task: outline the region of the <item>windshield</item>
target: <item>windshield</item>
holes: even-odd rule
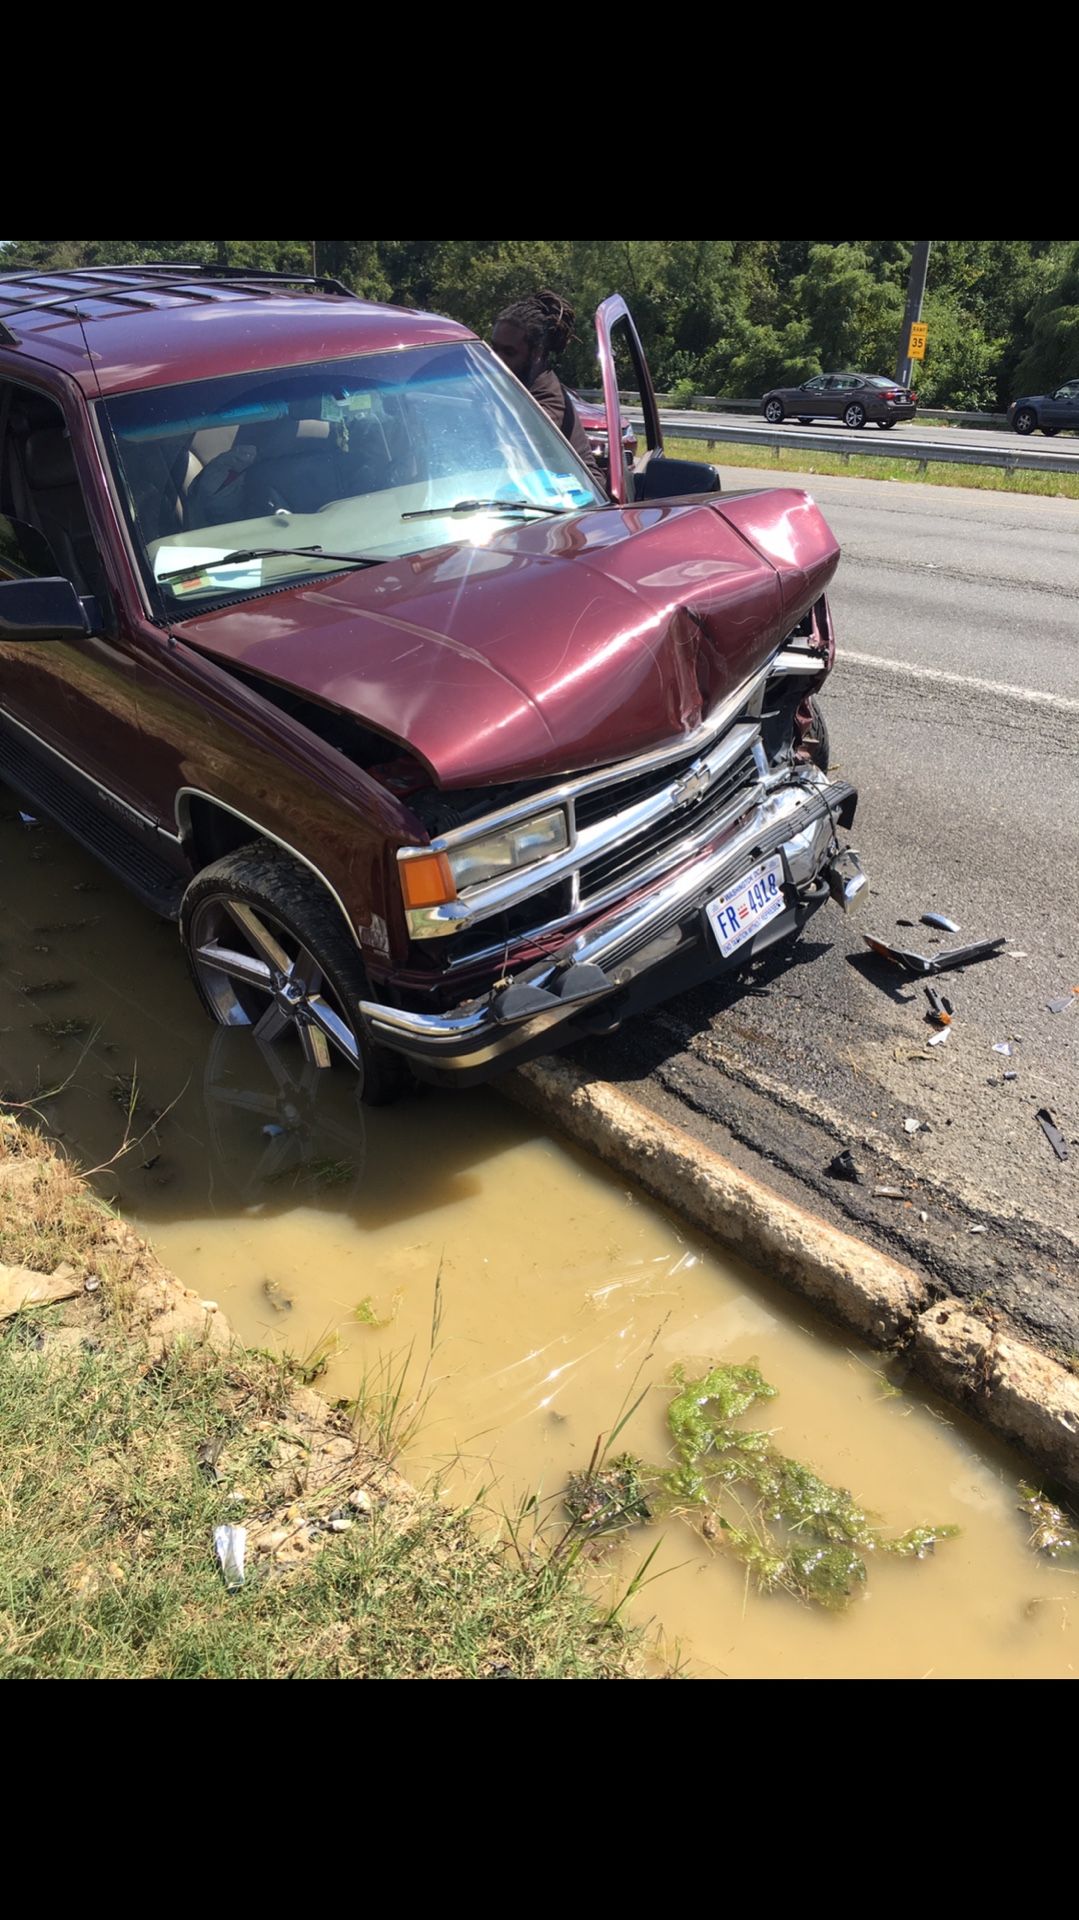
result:
[[[225,377],[125,395],[100,403],[145,573],[155,581],[167,612],[217,603],[450,543],[482,545],[507,526],[604,503],[563,435],[488,350],[476,343],[463,342]]]

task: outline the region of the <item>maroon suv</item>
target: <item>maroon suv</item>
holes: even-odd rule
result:
[[[6,277],[0,284],[0,775],[107,862],[153,908],[176,919],[200,996],[215,1019],[273,1043],[291,1036],[317,1066],[341,1057],[361,1073],[366,1100],[386,1098],[405,1059],[422,1075],[483,1075],[618,1020],[795,932],[829,894],[850,905],[863,880],[836,837],[853,819],[854,789],[829,780],[816,692],[835,652],[824,592],[839,560],[836,542],[808,495],[788,489],[720,497],[713,468],[666,459],[647,370],[624,302],[608,299],[596,318],[611,445],[622,444],[612,331],[623,329],[646,415],[646,455],[616,462],[603,499],[556,428],[500,361],[465,328],[435,316],[366,304],[336,284],[147,267]]]

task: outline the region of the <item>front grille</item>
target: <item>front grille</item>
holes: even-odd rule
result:
[[[699,754],[691,752],[682,757],[620,781],[616,780],[580,795],[575,802],[576,825],[579,831],[667,789],[697,761]]]
[[[696,835],[728,811],[739,792],[758,783],[757,764],[751,747],[717,777],[713,785],[698,800],[649,824],[628,839],[583,863],[580,870],[580,898],[582,907],[614,886],[630,887],[638,871],[653,864],[656,858],[691,834]],[[635,801],[671,784],[684,768],[667,767],[615,788],[619,810],[630,804],[629,793]],[[588,801],[604,800],[606,814],[611,812],[612,788],[587,797]],[[580,825],[583,797],[577,804],[577,817]]]

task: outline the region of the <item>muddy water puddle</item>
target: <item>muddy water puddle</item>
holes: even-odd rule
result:
[[[408,1388],[416,1392],[428,1361],[437,1281],[441,1315],[424,1418],[404,1463],[415,1479],[436,1470],[453,1493],[512,1509],[530,1492],[552,1501],[642,1386],[653,1387],[617,1442],[662,1465],[669,1451],[664,1385],[676,1363],[694,1375],[719,1362],[756,1362],[778,1396],[754,1417],[784,1450],[846,1488],[896,1532],[927,1522],[963,1528],[925,1561],[870,1560],[868,1583],[841,1615],[754,1591],[732,1556],[678,1517],[635,1532],[609,1553],[611,1593],[621,1592],[658,1538],[653,1581],[630,1605],[631,1616],[654,1622],[691,1673],[739,1676],[1068,1676],[1079,1669],[1079,1576],[1033,1554],[1016,1500],[1017,1463],[914,1390],[896,1393],[880,1375],[878,1357],[835,1334],[778,1288],[692,1235],[495,1093],[423,1094],[388,1111],[360,1115],[346,1078],[305,1070],[298,1056],[261,1054],[244,1035],[211,1028],[193,998],[173,928],[159,924],[53,827],[26,828],[0,791],[0,1080],[7,1098],[28,1099],[68,1082],[40,1107],[52,1127],[186,1283],[219,1303],[246,1342],[329,1356],[322,1388],[345,1399],[414,1350]],[[116,1157],[125,1134],[140,1144]]]

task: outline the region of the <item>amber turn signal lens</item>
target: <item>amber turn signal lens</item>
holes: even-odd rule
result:
[[[412,909],[428,907],[456,899],[456,887],[448,859],[445,854],[432,852],[404,859],[399,862],[402,891],[406,907]]]

